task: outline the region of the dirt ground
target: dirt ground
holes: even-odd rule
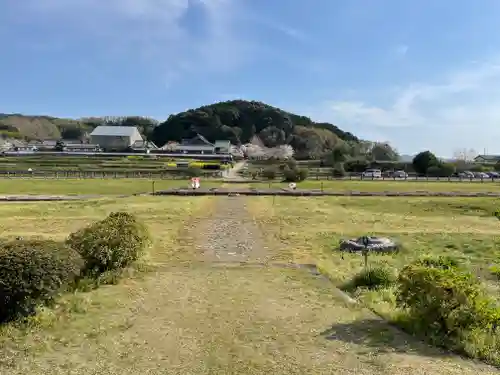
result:
[[[131,279],[117,286],[104,287],[96,291],[81,316],[59,324],[57,328],[35,331],[14,342],[4,343],[0,353],[0,374],[103,374],[266,374],[431,374],[498,374],[498,370],[443,353],[416,341],[379,320],[368,310],[348,304],[335,293],[328,282],[306,270],[273,267],[268,262],[275,250],[265,248],[263,237],[246,207],[247,198],[240,197],[224,198],[213,198],[213,209],[204,216],[192,219],[181,234],[182,247],[173,258],[162,257],[155,271],[143,278]]]

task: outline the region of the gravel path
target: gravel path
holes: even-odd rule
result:
[[[203,254],[205,261],[228,262],[266,262],[268,259],[268,250],[262,241],[262,237],[256,224],[247,212],[244,198],[234,197],[229,197],[218,199],[216,208],[213,216],[202,221],[196,231],[196,249]]]

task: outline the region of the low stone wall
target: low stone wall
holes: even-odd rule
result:
[[[411,191],[399,192],[391,191],[373,192],[351,191],[334,191],[277,189],[258,189],[254,188],[240,189],[230,188],[190,189],[172,189],[154,192],[154,195],[200,196],[207,195],[215,195],[219,196],[226,195],[265,196],[273,196],[277,195],[284,196],[369,196],[392,197],[493,197],[497,198],[500,197],[500,192],[447,192],[425,191]]]

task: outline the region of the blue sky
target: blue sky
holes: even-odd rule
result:
[[[451,156],[458,149],[473,148],[479,152],[500,153],[500,0],[439,0],[307,0],[71,0],[0,0],[0,84],[0,111],[72,117],[111,115],[141,115],[164,119],[170,114],[217,101],[237,98],[259,100],[322,121],[327,121],[366,139],[391,142],[402,154],[430,149],[442,156]]]

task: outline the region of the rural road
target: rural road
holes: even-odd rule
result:
[[[223,175],[224,179],[224,180],[235,181],[246,181],[246,179],[240,176],[238,173],[242,168],[244,168],[247,163],[246,161],[242,161],[235,163],[234,167],[230,169]]]

